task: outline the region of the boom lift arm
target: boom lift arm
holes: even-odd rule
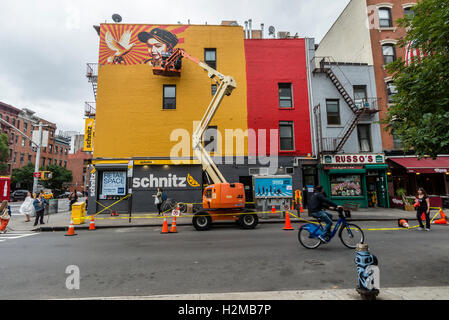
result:
[[[208,174],[214,184],[222,183],[226,183],[227,181],[217,167],[208,153],[204,148],[202,144],[202,139],[203,135],[207,129],[219,107],[225,95],[230,96],[232,92],[236,87],[236,83],[232,76],[225,76],[198,59],[186,53],[183,49],[178,48],[163,62],[161,67],[153,67],[153,73],[161,75],[172,75],[173,70],[179,74],[179,70],[181,67],[181,59],[184,57],[196,63],[208,73],[208,77],[216,81],[218,85],[218,88],[197,128],[194,130],[192,138],[192,145],[195,155],[201,163],[204,171]]]

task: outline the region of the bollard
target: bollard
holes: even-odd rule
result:
[[[358,282],[356,290],[361,296],[365,300],[376,300],[376,296],[379,294],[380,282],[380,276],[377,257],[371,254],[368,249],[368,245],[363,243],[358,243],[356,249],[356,256],[355,261],[357,269],[358,278]]]

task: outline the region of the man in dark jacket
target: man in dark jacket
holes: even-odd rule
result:
[[[40,224],[44,224],[43,220],[44,216],[45,206],[47,204],[47,200],[43,197],[43,193],[41,191],[36,199],[34,199],[33,204],[36,214],[35,222],[34,225],[35,227],[40,221]]]
[[[328,199],[324,193],[323,187],[319,185],[314,188],[314,193],[310,201],[308,208],[311,216],[324,221],[326,225],[323,232],[321,236],[319,236],[320,240],[326,243],[327,242],[326,238],[332,226],[332,215],[324,210],[328,208],[335,211],[339,206]]]

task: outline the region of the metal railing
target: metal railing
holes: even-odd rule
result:
[[[321,140],[321,152],[334,152],[342,139],[343,138],[335,137],[323,137]]]
[[[360,109],[365,109],[368,111],[378,111],[378,103],[379,99],[377,98],[365,98],[363,99],[354,99],[354,102],[357,108]]]
[[[98,63],[87,63],[86,77],[87,77],[89,82],[97,82],[98,74]]]
[[[96,110],[96,102],[85,102],[85,107],[84,109],[86,118],[87,117],[91,117],[95,116]]]

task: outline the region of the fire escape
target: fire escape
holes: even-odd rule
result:
[[[341,151],[343,147],[361,120],[366,117],[370,118],[378,112],[376,98],[367,98],[358,100],[354,100],[347,91],[337,76],[332,67],[338,68],[344,76],[343,71],[339,67],[339,63],[335,61],[330,57],[315,57],[313,62],[314,64],[314,73],[325,73],[342,97],[351,110],[353,114],[352,118],[348,121],[340,132],[337,137],[319,139],[321,142],[320,150],[323,152],[337,153]],[[321,116],[319,116],[319,123],[319,131],[321,136]],[[319,105],[315,109],[316,116],[319,115]]]
[[[92,85],[95,101],[96,101],[97,95],[97,90],[98,68],[98,64],[96,63],[87,63],[87,67],[86,76],[88,80]],[[84,109],[85,113],[85,117],[91,118],[95,118],[96,104],[96,102],[90,102],[85,102],[85,107]]]

